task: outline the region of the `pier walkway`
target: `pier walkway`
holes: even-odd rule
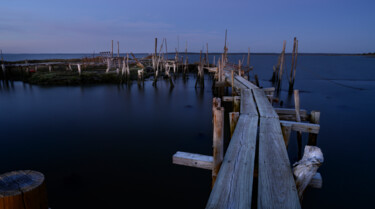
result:
[[[263,91],[253,84],[240,76],[236,75],[233,79],[235,87],[241,90],[241,102],[239,119],[227,150],[215,183],[209,198],[206,208],[250,208],[255,205],[260,209],[265,208],[286,209],[301,208],[298,195],[282,133],[279,118],[277,114]],[[225,80],[230,83],[232,78],[230,71],[235,69],[224,68]],[[256,166],[258,171],[257,186],[254,186],[254,170]],[[256,204],[251,202],[256,200]],[[257,187],[257,191],[253,190]]]

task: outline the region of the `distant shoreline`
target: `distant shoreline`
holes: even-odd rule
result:
[[[375,53],[298,53],[298,55],[302,55],[321,56],[375,56]],[[7,53],[3,53],[3,55],[71,55],[93,55],[94,53]],[[280,53],[265,52],[263,53],[252,52],[251,55],[280,55]],[[235,52],[231,53],[227,53],[229,55],[248,54],[246,53],[248,52]],[[186,52],[188,53],[183,52],[179,52],[179,54],[183,55],[184,54],[200,54],[200,52]],[[132,53],[136,55],[143,54],[141,55],[148,54],[154,54],[152,53]],[[222,54],[222,52],[209,52],[209,54]],[[174,55],[176,53],[174,52],[163,53],[165,54],[170,54]],[[123,55],[129,53],[130,55],[130,52],[125,53],[120,53],[120,55]],[[284,54],[290,55],[293,53],[286,53]],[[95,55],[99,55],[99,53],[95,53],[95,54]],[[118,55],[114,53],[114,57]],[[201,53],[204,54],[206,53]]]

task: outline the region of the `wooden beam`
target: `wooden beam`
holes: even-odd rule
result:
[[[290,125],[291,126],[293,131],[300,131],[304,132],[317,134],[319,133],[320,125],[318,124],[313,124],[309,123],[299,122],[288,121],[280,120],[280,122],[282,126],[286,126]]]
[[[193,167],[205,169],[212,170],[213,164],[213,157],[211,156],[204,155],[192,153],[177,151],[173,156],[173,164],[175,164]]]
[[[233,102],[233,98],[234,100],[233,96],[223,96],[222,98],[223,102]]]

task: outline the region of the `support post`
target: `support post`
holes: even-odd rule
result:
[[[233,103],[233,112],[240,112],[240,103],[241,97],[239,96],[234,96]]]
[[[320,112],[318,111],[311,111],[311,113],[310,122],[314,124],[319,124],[320,122]],[[317,134],[310,133],[309,136],[308,141],[308,145],[316,146],[317,144]]]
[[[296,120],[297,122],[301,122],[300,111],[300,105],[299,90],[294,90],[294,99],[296,115]],[[303,132],[299,131],[297,133],[298,154],[298,159],[301,159],[302,155],[302,133]]]
[[[212,180],[212,189],[214,185],[218,174],[220,169],[220,167],[224,157],[224,142],[223,144],[224,138],[224,108],[222,107],[217,107],[214,111],[214,116],[213,120],[214,124],[213,131],[213,159]]]
[[[232,139],[233,134],[239,118],[239,112],[230,112],[229,114],[230,130],[230,136]]]
[[[78,72],[80,76],[81,74],[81,64],[77,64]]]
[[[284,140],[286,148],[288,148],[288,146],[290,138],[292,127],[292,125],[290,124],[281,124],[281,127]]]

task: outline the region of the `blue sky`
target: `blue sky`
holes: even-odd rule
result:
[[[314,53],[352,53],[375,52],[375,0],[256,0],[191,0],[187,1],[147,0],[104,0],[100,1],[60,0],[1,0],[0,15],[0,48],[5,53],[71,53],[109,51],[111,46],[111,40],[120,41],[120,52],[154,52],[154,37],[167,39],[168,51],[172,51],[179,46],[180,51],[184,51],[186,40],[188,44],[188,51],[198,52],[208,43],[210,52],[221,52],[224,44],[225,29],[228,29],[228,42],[229,52],[246,52],[249,46],[252,52],[281,52],[283,39],[287,41],[287,51],[291,51],[293,39],[295,35],[299,40],[299,51]]]

